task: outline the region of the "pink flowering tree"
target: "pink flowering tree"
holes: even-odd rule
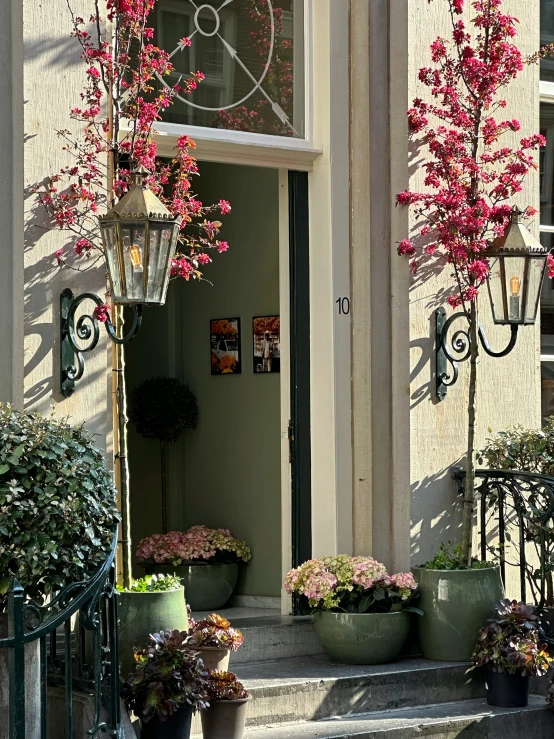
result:
[[[223,199],[218,204],[205,205],[193,194],[192,179],[199,174],[193,153],[195,142],[184,134],[178,139],[173,158],[169,161],[158,158],[154,124],[162,118],[163,111],[171,106],[176,94],[190,94],[205,77],[201,72],[196,72],[172,86],[156,92],[158,79],[169,75],[173,69],[168,53],[151,43],[154,31],[149,25],[149,16],[157,0],[91,0],[91,15],[87,19],[72,14],[73,35],[82,48],[84,87],[76,106],[69,113],[70,118],[78,123],[78,136],[66,129],[57,131],[65,157],[70,162],[33,189],[47,214],[49,226],[67,233],[67,243],[54,254],[58,264],[82,270],[105,260],[96,217],[129,189],[134,169],[145,172],[145,181],[174,215],[183,217],[178,249],[173,263],[172,276],[186,279],[202,279],[202,269],[211,261],[213,252],[226,252],[229,244],[219,238],[221,223],[219,217],[230,212],[230,204]],[[96,318],[106,321],[110,307],[106,305],[96,309]],[[183,46],[190,45],[190,39],[183,38]]]
[[[489,276],[488,247],[491,241],[503,234],[509,220],[513,199],[522,191],[522,184],[530,170],[537,167],[533,153],[546,142],[539,134],[521,137],[517,146],[505,145],[504,136],[519,132],[521,123],[502,114],[507,105],[503,92],[528,63],[537,62],[540,53],[525,60],[515,43],[517,19],[502,11],[502,0],[473,0],[471,26],[463,21],[464,0],[443,0],[451,19],[452,31],[449,38],[437,38],[431,45],[431,66],[419,69],[419,81],[430,90],[427,100],[417,97],[407,113],[410,134],[429,155],[425,164],[425,189],[421,192],[407,191],[397,194],[397,205],[411,207],[416,218],[415,235],[399,242],[398,253],[409,258],[411,272],[416,273],[422,258],[451,273],[453,290],[447,302],[454,308],[461,307],[469,320],[470,354],[470,378],[468,412],[468,440],[462,534],[462,559],[470,564],[474,497],[474,473],[478,344],[478,295]],[[524,215],[530,219],[537,211],[528,207]],[[549,256],[549,275],[554,272],[554,262]]]
[[[169,75],[173,69],[168,53],[152,44],[154,32],[148,20],[157,0],[90,0],[91,14],[86,18],[75,16],[68,1],[73,27],[72,35],[81,46],[84,83],[75,107],[68,114],[74,124],[73,131],[65,129],[57,131],[66,164],[35,187],[34,191],[46,214],[48,227],[65,233],[68,241],[54,254],[58,265],[80,270],[106,262],[97,217],[128,190],[135,170],[143,172],[145,182],[175,216],[183,217],[178,247],[172,266],[172,277],[186,279],[202,279],[204,266],[211,262],[213,252],[227,252],[228,244],[219,238],[222,217],[231,210],[226,200],[206,206],[194,194],[192,183],[198,172],[197,162],[192,153],[196,145],[186,134],[178,139],[173,156],[170,161],[159,159],[154,128],[165,110],[172,105],[176,94],[190,94],[205,76],[197,71],[169,88],[158,89],[158,80]],[[124,586],[131,587],[131,555],[129,473],[126,458],[126,398],[122,347],[117,347],[118,385],[118,454],[122,523]],[[110,306],[105,303],[94,308],[94,317],[103,323],[110,319]],[[182,38],[182,46],[190,46],[190,39]],[[119,310],[114,323],[123,322]]]

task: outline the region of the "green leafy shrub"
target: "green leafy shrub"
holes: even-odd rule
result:
[[[165,592],[175,590],[181,586],[181,579],[175,575],[165,574],[151,575],[147,575],[137,580],[133,580],[130,588],[126,589],[119,585],[117,586],[118,592],[131,592],[135,593],[156,592]]]
[[[495,437],[487,440],[485,447],[481,450],[478,456],[481,464],[485,463],[489,469],[505,470],[517,470],[533,472],[554,476],[554,417],[550,417],[543,428],[527,429],[519,424],[511,428],[497,433]]]
[[[103,455],[93,444],[90,436],[81,428],[72,428],[66,420],[58,420],[35,413],[22,413],[0,402],[0,611],[5,607],[6,595],[11,577],[17,578],[29,597],[41,602],[51,593],[70,583],[86,580],[109,553],[114,534],[114,528],[119,518],[116,507],[116,492],[111,475],[105,467]]]
[[[160,721],[164,721],[179,709],[202,710],[208,706],[208,674],[198,653],[187,646],[188,633],[168,630],[150,636],[151,644],[135,652],[136,669],[128,676],[123,688],[122,693],[127,706],[146,723],[156,716]]]
[[[421,565],[424,569],[439,570],[453,570],[480,569],[492,567],[493,563],[473,559],[471,567],[470,567],[462,561],[462,549],[461,544],[454,546],[450,542],[447,544],[442,543],[439,550],[433,559]]]

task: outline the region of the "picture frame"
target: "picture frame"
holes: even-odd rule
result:
[[[242,373],[241,352],[241,331],[240,318],[236,317],[234,318],[222,318],[210,320],[211,364],[211,375],[234,375]]]
[[[272,374],[280,372],[280,315],[274,315],[272,316],[258,316],[253,318],[253,369],[255,374]]]

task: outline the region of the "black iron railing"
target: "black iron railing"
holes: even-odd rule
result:
[[[525,602],[532,602],[540,613],[547,607],[554,607],[554,477],[522,471],[492,470],[478,469],[476,473],[477,512],[480,542],[480,559],[491,559],[491,554],[498,559],[503,580],[506,585],[507,568],[511,566],[518,569],[519,599]],[[457,469],[455,476],[462,492],[465,480],[465,471]],[[509,582],[512,589],[515,583]]]
[[[0,650],[8,650],[9,678],[9,739],[29,739],[32,733],[42,739],[61,739],[49,733],[48,686],[64,686],[64,712],[61,721],[64,725],[66,739],[73,738],[73,690],[86,690],[94,696],[94,720],[87,733],[94,739],[101,735],[122,738],[118,660],[117,619],[117,603],[114,575],[114,560],[118,539],[114,536],[111,553],[88,581],[70,584],[42,607],[26,599],[24,590],[16,579],[12,580],[8,593],[8,637],[0,640]],[[29,710],[30,700],[40,704],[39,727],[32,731],[26,724],[38,705]],[[26,687],[38,676],[29,673],[39,669],[40,696],[26,695]],[[30,650],[35,649],[38,641],[38,660],[33,664],[29,657]],[[60,715],[57,711],[56,724],[60,726]]]

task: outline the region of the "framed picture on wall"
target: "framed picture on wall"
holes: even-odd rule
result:
[[[215,319],[210,321],[211,351],[211,375],[218,375],[241,374],[241,351],[240,318],[226,318],[224,319]]]
[[[253,317],[253,365],[255,373],[276,373],[280,372],[280,316]]]

